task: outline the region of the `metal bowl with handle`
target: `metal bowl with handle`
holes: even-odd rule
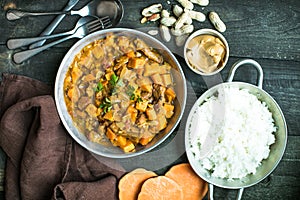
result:
[[[169,137],[180,121],[186,104],[186,81],[183,72],[179,63],[170,50],[158,40],[149,35],[137,30],[122,28],[113,28],[111,29],[102,30],[89,35],[76,43],[75,43],[67,53],[61,63],[56,77],[55,88],[55,100],[58,112],[59,115],[65,127],[71,136],[81,145],[90,151],[98,155],[111,158],[126,158],[136,156],[144,153],[156,147]],[[80,132],[73,122],[71,117],[68,112],[64,99],[64,80],[67,72],[75,56],[86,46],[96,40],[104,38],[108,34],[123,35],[127,35],[131,37],[135,37],[140,39],[147,43],[151,47],[157,50],[163,57],[172,67],[171,73],[173,74],[174,89],[177,95],[174,104],[174,114],[168,123],[167,127],[156,135],[152,141],[145,146],[140,145],[136,147],[135,152],[126,153],[121,149],[111,144],[103,145],[89,141],[85,135]]]
[[[259,182],[268,176],[276,167],[280,161],[284,153],[287,141],[287,127],[284,116],[280,108],[274,99],[266,92],[262,89],[263,75],[263,71],[260,65],[255,61],[251,59],[237,61],[231,68],[227,82],[219,84],[211,88],[201,95],[192,108],[188,117],[185,132],[185,146],[188,159],[195,172],[202,178],[209,183],[209,196],[211,200],[213,199],[213,186],[230,189],[239,189],[236,199],[241,199],[244,188],[249,187]],[[213,177],[210,172],[203,167],[195,157],[190,147],[191,143],[192,126],[194,126],[197,121],[195,116],[199,107],[203,102],[217,93],[218,89],[225,86],[230,86],[237,87],[240,89],[248,89],[249,92],[257,97],[261,102],[265,102],[274,119],[274,123],[277,128],[276,132],[274,133],[275,137],[275,143],[270,146],[270,152],[268,158],[262,161],[255,174],[249,174],[243,178],[230,180],[222,178]],[[232,82],[236,69],[245,64],[254,66],[258,72],[258,86],[242,82]]]

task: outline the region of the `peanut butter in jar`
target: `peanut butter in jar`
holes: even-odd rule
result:
[[[211,35],[206,34],[204,35],[199,35],[191,39],[187,45],[186,52],[186,57],[190,65],[195,69],[201,71],[199,72],[207,73],[211,73],[215,71],[224,66],[225,61],[226,57],[226,49],[225,45],[218,37]]]

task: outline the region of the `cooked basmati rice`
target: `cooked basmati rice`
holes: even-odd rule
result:
[[[276,129],[271,113],[264,102],[259,101],[255,95],[249,93],[248,89],[240,89],[236,87],[225,86],[219,89],[217,96],[212,96],[197,109],[197,128],[196,138],[192,139],[191,150],[204,168],[211,172],[212,176],[217,177],[230,179],[241,178],[249,174],[254,174],[257,168],[261,163],[263,159],[266,159],[269,155],[270,149],[270,145],[275,142],[275,138],[274,133]],[[205,158],[200,159],[201,144],[206,140],[209,134],[216,134],[216,143],[211,152]]]

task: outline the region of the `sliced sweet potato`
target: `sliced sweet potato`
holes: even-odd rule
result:
[[[173,116],[174,112],[174,105],[167,103],[165,103],[163,107],[164,107],[166,115],[166,118],[171,118]]]
[[[168,100],[174,100],[176,98],[176,94],[174,90],[172,89],[174,88],[168,88],[165,92],[165,94],[168,98]]]
[[[143,57],[138,58],[134,57],[135,58],[131,58],[129,61],[128,66],[130,68],[135,68],[133,69],[137,68],[142,67],[145,65],[146,61],[147,60]]]
[[[183,194],[184,200],[198,200],[203,198],[206,194],[208,190],[208,186],[207,182],[202,179],[196,174],[188,163],[183,163],[173,166],[165,175],[165,176],[170,178],[180,185],[183,191]]]
[[[127,139],[125,146],[120,147],[124,150],[123,151],[127,153],[128,152],[133,152],[135,149],[135,147],[132,141],[128,140]]]
[[[118,185],[119,191],[119,200],[136,200],[138,197],[138,195],[145,180],[149,179],[149,178],[157,176],[154,172],[150,171],[147,170],[142,168],[138,168],[128,173],[121,178]]]
[[[111,141],[114,141],[117,136],[110,128],[107,128],[106,135]]]
[[[139,141],[140,144],[143,145],[147,145],[154,137],[155,136],[152,136],[148,137],[142,137]]]
[[[164,199],[173,200],[183,200],[183,192],[180,186],[173,180],[172,179],[165,176],[156,176],[158,177],[151,178],[145,181],[138,196],[138,200],[160,200]]]

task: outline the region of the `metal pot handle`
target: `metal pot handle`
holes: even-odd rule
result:
[[[213,189],[214,191],[213,187],[214,188],[213,184],[209,184],[209,200],[213,200],[214,199],[213,196]],[[236,199],[237,200],[241,200],[244,189],[245,188],[240,188],[237,194]]]
[[[238,67],[240,67],[241,65],[250,64],[257,68],[258,74],[258,79],[257,86],[261,89],[262,89],[263,77],[263,72],[262,68],[259,63],[258,64],[255,60],[249,59],[242,59],[244,60],[240,60],[233,64],[232,68],[230,69],[229,74],[227,81],[230,82],[232,82],[233,78]]]
[[[233,64],[232,68],[230,69],[229,74],[227,81],[228,82],[232,82],[233,79],[236,71],[240,66],[247,64],[249,64],[257,68],[258,74],[257,86],[261,89],[262,89],[263,77],[263,72],[262,68],[259,63],[258,64],[255,60],[249,59],[242,59]],[[213,200],[214,186],[213,184],[209,184],[209,200]],[[236,197],[236,200],[241,200],[244,189],[245,188],[239,188],[239,190]]]

